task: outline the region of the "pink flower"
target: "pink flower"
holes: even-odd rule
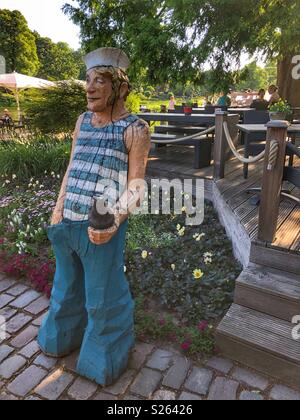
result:
[[[165,326],[166,324],[166,323],[165,319],[160,319],[159,322],[160,327],[161,326]]]
[[[181,344],[181,348],[182,350],[187,352],[190,348],[192,343],[190,341],[186,341]]]
[[[208,327],[209,323],[206,321],[201,321],[198,326],[198,330],[201,332],[207,331],[206,330]]]

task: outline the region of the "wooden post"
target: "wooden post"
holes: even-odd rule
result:
[[[227,141],[225,135],[223,124],[226,120],[227,122],[228,113],[223,111],[216,111],[215,122],[215,127],[216,125],[215,131],[214,154],[214,180],[219,180],[225,178],[225,163],[226,159]]]
[[[271,121],[267,124],[268,129],[265,160],[264,165],[263,182],[260,208],[259,213],[259,226],[258,239],[262,241],[272,243],[275,239],[277,227],[282,186],[284,168],[286,153],[286,147],[287,131],[289,124],[287,121]],[[272,140],[277,140],[279,147],[276,165],[270,170],[268,170],[269,162],[269,154]]]

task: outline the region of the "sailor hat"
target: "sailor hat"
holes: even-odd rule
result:
[[[88,54],[84,57],[84,61],[88,70],[97,67],[112,67],[120,69],[125,73],[130,65],[130,61],[126,54],[122,50],[115,48],[107,47],[105,48],[100,48]]]

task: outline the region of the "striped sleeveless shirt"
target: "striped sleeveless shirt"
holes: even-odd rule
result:
[[[93,198],[104,195],[112,205],[119,199],[127,187],[128,165],[128,152],[125,145],[124,136],[126,129],[139,119],[136,115],[130,115],[125,118],[101,128],[97,128],[92,125],[93,112],[86,112],[83,119],[75,147],[73,159],[71,163],[66,190],[66,196],[64,204],[64,218],[73,221],[84,221],[88,220],[88,215],[92,206]]]

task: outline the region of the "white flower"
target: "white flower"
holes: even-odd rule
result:
[[[13,181],[14,180],[18,177],[14,174],[12,176]]]

